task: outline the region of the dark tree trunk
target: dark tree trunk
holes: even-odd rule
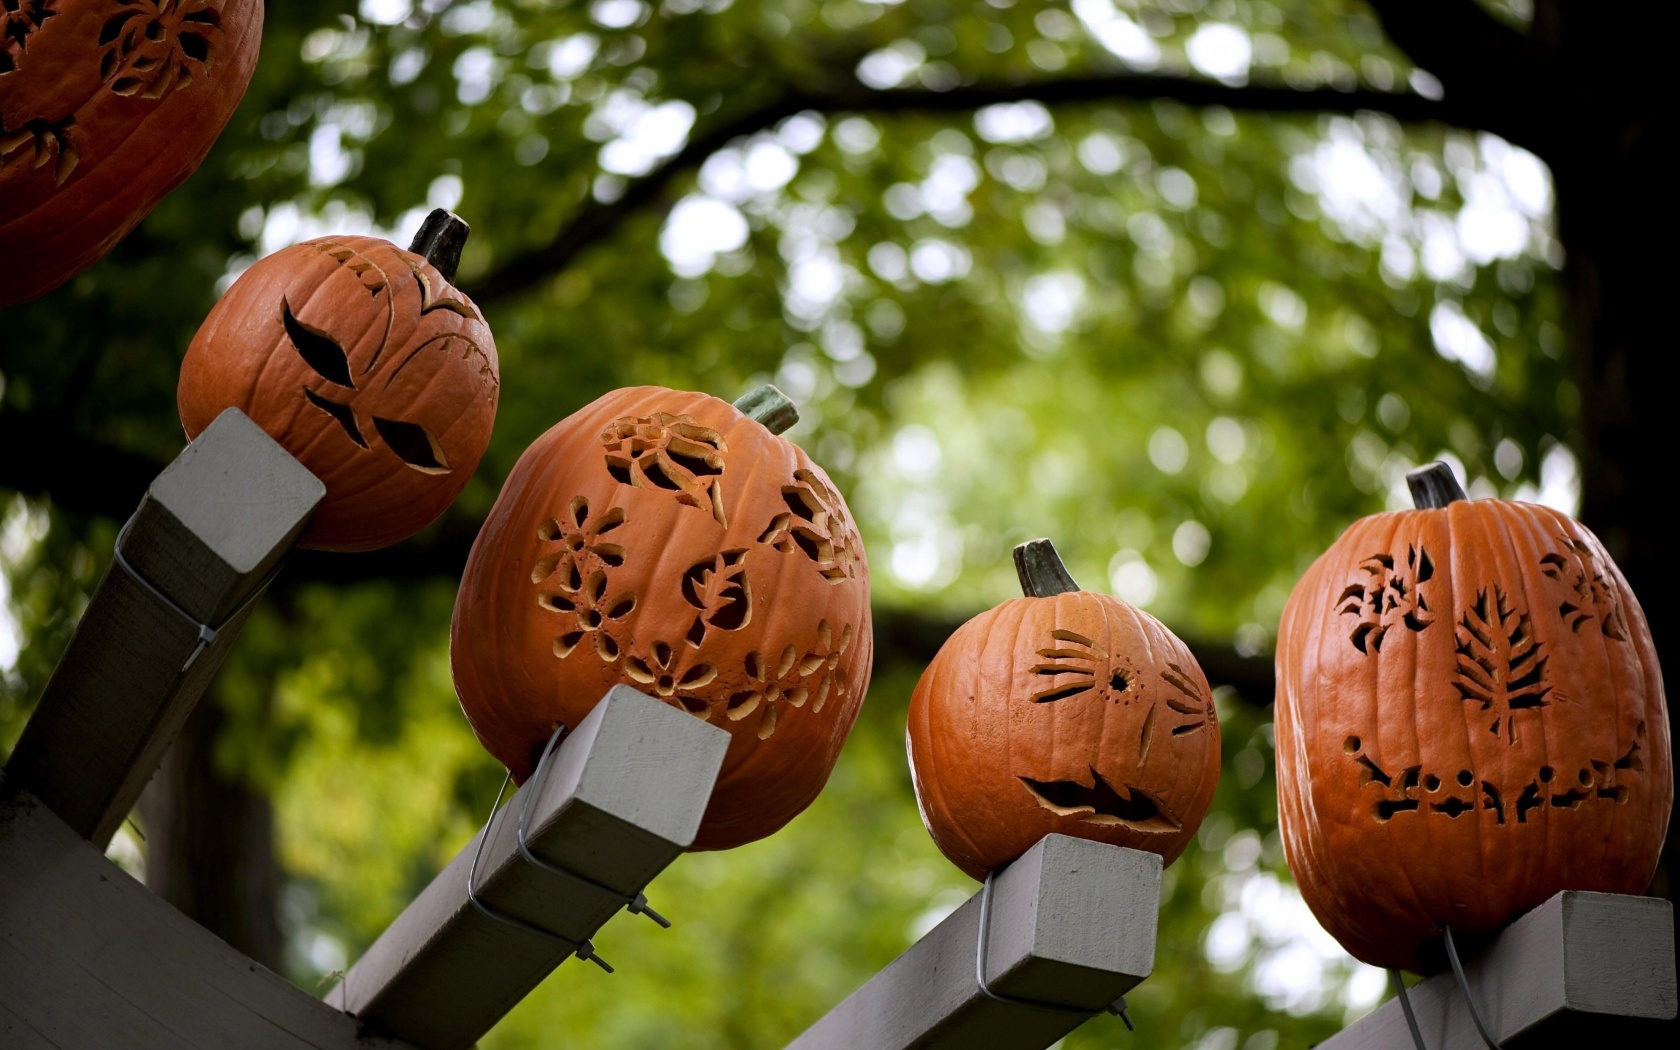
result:
[[[1670,328],[1673,299],[1667,207],[1673,191],[1659,152],[1674,123],[1667,115],[1666,68],[1651,42],[1662,34],[1641,33],[1603,8],[1556,1],[1537,10],[1536,33],[1556,56],[1553,70],[1571,90],[1557,91],[1560,132],[1549,154],[1557,191],[1560,238],[1565,249],[1570,335],[1581,398],[1579,453],[1582,481],[1581,519],[1599,535],[1640,599],[1663,665],[1680,667],[1680,625],[1666,601],[1675,584],[1674,561],[1667,556],[1664,525],[1673,475],[1664,455],[1675,448],[1671,398],[1665,389],[1674,341]],[[1680,885],[1680,839],[1671,816],[1664,858],[1652,891],[1671,898]],[[1675,740],[1675,698],[1669,698],[1670,740]]]
[[[146,882],[159,896],[257,962],[278,971],[283,947],[278,918],[280,875],[276,854],[273,813],[268,799],[237,778],[226,776],[217,768],[214,752],[225,716],[213,693],[200,702],[140,800],[140,815],[146,834]]]

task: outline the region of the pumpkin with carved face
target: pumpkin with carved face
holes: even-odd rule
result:
[[[104,255],[146,215],[158,201],[196,169],[241,100],[257,60],[264,10],[261,0],[5,0],[0,6],[0,307],[45,294]]]
[[[1115,597],[1078,590],[1047,539],[1016,548],[1016,563],[1026,597],[1012,599],[966,622],[940,649],[911,694],[907,743],[914,786],[924,823],[944,855],[976,880],[1017,858],[1046,834],[1058,833],[1156,853],[1170,864],[1192,839],[1211,801],[1220,770],[1220,732],[1207,681],[1187,647],[1154,618]]]
[[[403,540],[434,520],[459,495],[489,443],[499,392],[498,364],[491,332],[475,305],[451,284],[467,226],[440,210],[428,218],[410,252],[375,237],[330,237],[307,241],[275,253],[247,269],[212,309],[187,351],[180,373],[178,405],[187,436],[194,437],[227,407],[238,407],[322,480],[328,491],[299,544],[329,550],[368,550]]]
[[[1355,957],[1374,965],[1424,971],[1440,967],[1441,925],[1468,932],[1492,931],[1565,889],[1635,894],[1645,891],[1658,862],[1671,807],[1672,778],[1666,702],[1655,650],[1639,604],[1599,540],[1577,522],[1547,507],[1488,499],[1468,501],[1446,465],[1436,464],[1411,478],[1420,509],[1376,515],[1355,522],[1298,582],[1283,612],[1277,647],[1276,737],[1280,823],[1285,853],[1303,896],[1323,926]]]
[[[574,727],[614,684],[627,684],[728,731],[733,737],[693,849],[726,849],[770,835],[810,804],[828,779],[869,685],[872,645],[867,563],[851,512],[823,470],[779,434],[797,415],[774,388],[762,388],[733,405],[705,394],[644,387],[612,391],[554,426],[521,455],[475,543],[463,574],[451,631],[451,667],[462,706],[481,743],[523,783],[558,723]]]

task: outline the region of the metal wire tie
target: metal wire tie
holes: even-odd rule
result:
[[[197,643],[178,673],[185,674],[205,650],[216,643],[221,632],[252,604],[257,600],[278,574],[284,563],[284,559],[277,563],[216,628],[207,625],[185,609],[133,567],[123,552],[123,546],[134,520],[132,515],[121,528],[113,546],[113,563],[167,608],[197,629]]]
[[[516,836],[520,854],[532,865],[582,886],[595,890],[621,902],[629,913],[645,915],[663,928],[671,928],[672,922],[650,907],[644,893],[639,892],[629,895],[537,857],[529,847],[527,841],[527,831],[532,800],[539,794],[550,770],[550,759],[568,727],[559,722],[543,751],[532,777],[523,788]]]
[[[1468,981],[1455,945],[1450,925],[1443,923],[1442,927],[1445,946],[1458,988],[1463,998],[1474,1026],[1488,1050],[1503,1050],[1502,1046],[1489,1032],[1482,1019],[1469,986]],[[1408,993],[1400,972],[1396,969],[1390,969],[1391,978],[1396,988],[1406,1022],[1417,1050],[1427,1050],[1410,1002]]]
[[[511,770],[505,777],[479,839],[467,878],[467,897],[477,910],[488,918],[516,929],[557,941],[568,948],[568,954],[593,962],[609,974],[614,972],[614,968],[597,954],[591,939],[576,942],[559,934],[521,919],[494,910],[477,895],[476,876],[486,842],[489,838],[507,786],[511,779]]]
[[[1001,1004],[1014,1005],[1051,1011],[1089,1016],[1093,1011],[1083,1008],[1010,996],[995,992],[990,987],[985,972],[988,950],[992,887],[995,873],[989,871],[983,885],[979,921],[978,943],[976,955],[976,976],[979,989],[986,998]],[[1103,1009],[1107,1012],[1118,1016],[1129,1031],[1135,1031],[1135,1026],[1129,1015],[1125,996],[1121,995]]]

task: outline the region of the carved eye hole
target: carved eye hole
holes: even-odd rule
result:
[[[320,376],[333,384],[349,389],[355,389],[346,353],[333,338],[324,332],[304,324],[295,317],[287,300],[282,298],[282,322],[289,339],[307,364]]]
[[[360,431],[353,410],[348,406],[323,397],[306,388],[303,392],[309,401],[335,419],[341,426],[349,438],[364,449],[368,447],[367,442]]]
[[[445,474],[452,469],[435,437],[421,425],[400,421],[387,420],[376,416],[373,421],[376,430],[388,446],[409,466],[424,473],[433,474]]]

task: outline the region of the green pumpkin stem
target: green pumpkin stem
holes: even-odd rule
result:
[[[432,211],[422,223],[411,244],[409,250],[426,258],[451,284],[455,282],[462,252],[470,232],[470,226],[458,216],[440,207]]]
[[[774,434],[781,434],[799,421],[798,407],[778,388],[770,384],[763,384],[749,391],[734,402],[734,406],[745,415],[759,422]]]
[[[1468,499],[1467,495],[1447,463],[1438,461],[1407,473],[1407,481],[1416,509],[1440,509],[1453,502]]]
[[[1023,593],[1027,597],[1046,597],[1062,593],[1075,592],[1081,590],[1067,570],[1050,539],[1042,538],[1018,545],[1013,550],[1013,558]]]

